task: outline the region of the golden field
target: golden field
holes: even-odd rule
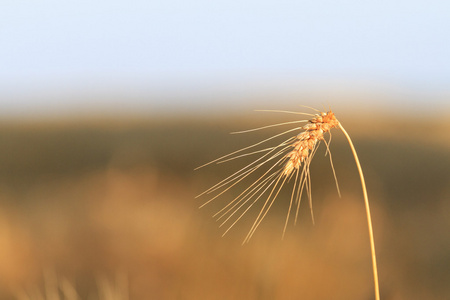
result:
[[[277,129],[231,136],[230,132],[284,121],[285,115],[249,114],[183,118],[174,116],[143,119],[122,118],[16,121],[3,121],[0,126],[0,299],[66,299],[70,289],[77,299],[373,299],[373,282],[367,226],[359,178],[349,147],[339,131],[332,132],[331,150],[342,196],[338,197],[328,158],[322,143],[313,161],[311,169],[315,224],[312,224],[307,201],[302,202],[298,224],[289,224],[285,238],[281,238],[290,198],[289,190],[283,193],[248,244],[240,245],[259,211],[254,209],[226,235],[211,216],[246,186],[239,187],[199,210],[208,197],[194,197],[245,164],[239,160],[194,171],[195,167],[276,133]],[[424,116],[411,118],[375,115],[356,118],[349,114],[341,117],[335,112],[353,139],[366,177],[375,236],[382,299],[444,299],[450,297],[450,162],[449,121]]]

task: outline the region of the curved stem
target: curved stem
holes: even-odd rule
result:
[[[365,182],[363,174],[356,151],[354,147],[350,137],[341,124],[338,125],[346,137],[348,141],[354,156],[355,160],[359,173],[361,181],[365,204],[369,233],[372,258],[373,272],[374,279],[375,295],[375,299],[378,300],[380,299],[379,290],[378,275],[376,257],[375,250],[375,246],[373,233],[371,217],[370,209]]]

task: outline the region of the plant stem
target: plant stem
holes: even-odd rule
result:
[[[341,124],[338,125],[346,137],[352,150],[355,160],[359,173],[361,181],[365,204],[369,233],[372,258],[373,272],[374,279],[375,295],[375,299],[378,300],[380,299],[377,266],[375,248],[371,217],[370,209],[365,182],[361,166],[355,149],[350,137]]]

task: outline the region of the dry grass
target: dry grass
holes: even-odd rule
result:
[[[86,297],[81,297],[73,283],[65,277],[59,278],[53,270],[45,270],[43,275],[44,279],[44,287],[42,291],[38,286],[24,290],[19,290],[15,295],[17,300],[79,300],[83,299],[102,300],[128,300],[127,277],[123,274],[117,274],[115,280],[111,281],[103,276],[98,276],[97,280],[97,290],[90,292]]]

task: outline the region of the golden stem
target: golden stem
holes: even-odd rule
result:
[[[374,238],[372,226],[371,216],[369,204],[366,187],[364,178],[362,170],[357,154],[350,137],[340,123],[339,124],[340,128],[346,137],[352,150],[355,160],[359,173],[361,181],[364,198],[367,218],[370,241],[371,251],[372,257],[373,273],[374,279],[375,295],[375,299],[378,300],[380,299],[377,267]]]

